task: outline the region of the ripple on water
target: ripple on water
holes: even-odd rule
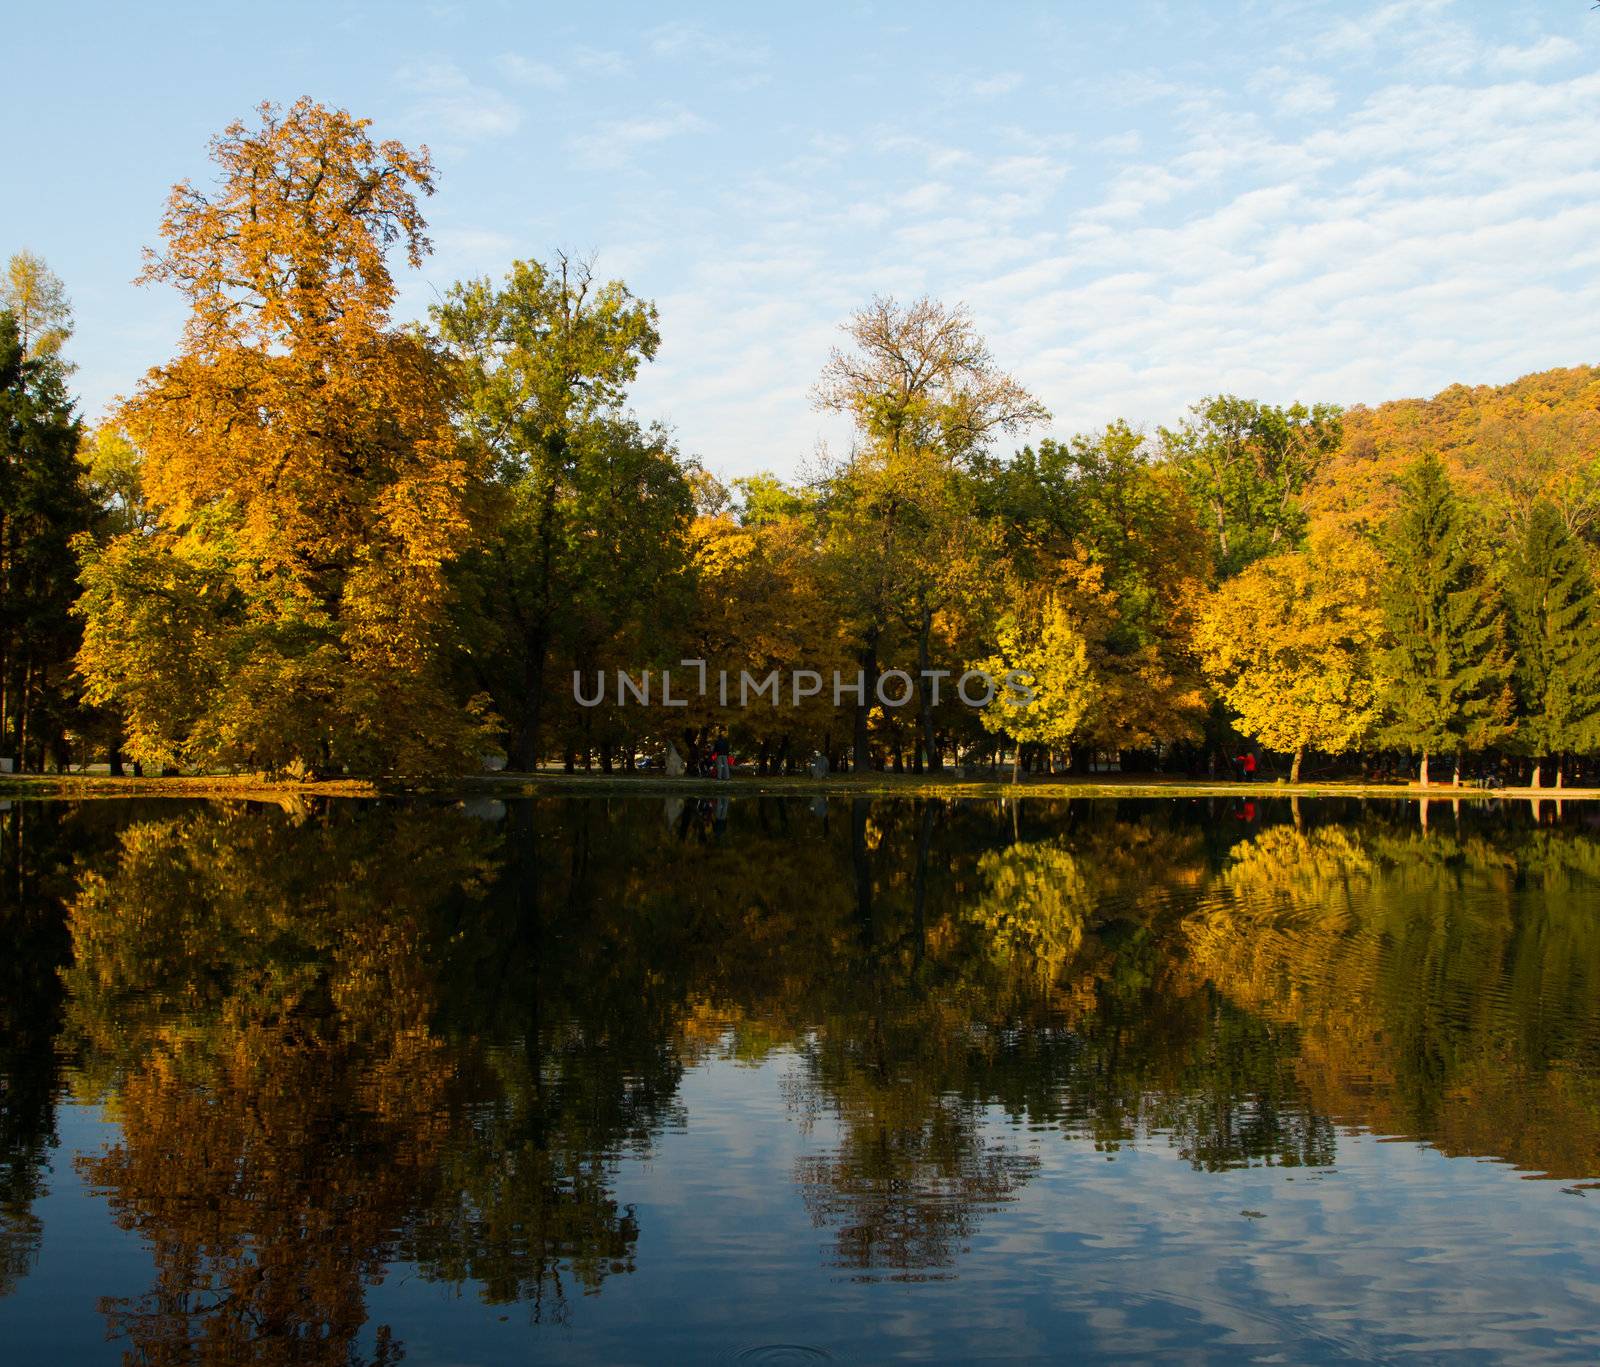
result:
[[[763,1367],[784,1367],[789,1364],[834,1360],[834,1355],[822,1347],[800,1344],[767,1344],[748,1347],[736,1353],[733,1360],[742,1363],[759,1364]]]

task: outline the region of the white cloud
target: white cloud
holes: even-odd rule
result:
[[[1114,157],[1133,155],[1140,151],[1143,145],[1143,137],[1137,130],[1132,130],[1103,138],[1095,144],[1095,150]]]
[[[515,132],[521,124],[521,109],[494,88],[474,84],[459,67],[449,63],[427,63],[400,68],[394,80],[421,96],[413,120],[428,129],[441,129],[451,136],[470,141],[504,136]]]
[[[689,60],[727,67],[747,69],[765,67],[770,59],[770,50],[765,43],[742,40],[730,34],[711,31],[699,25],[682,22],[670,22],[651,30],[646,36],[646,43],[653,56],[678,61]]]
[[[1012,71],[998,73],[985,77],[971,79],[964,83],[964,88],[970,95],[980,98],[995,98],[1015,92],[1023,86],[1025,79],[1021,73]]]
[[[770,257],[748,259],[727,277],[739,295],[710,305],[725,366],[764,397],[746,404],[724,390],[697,412],[695,384],[679,375],[672,386],[676,413],[714,466],[791,468],[822,427],[791,392],[819,366],[826,344],[780,345],[772,328],[813,339],[872,291],[930,292],[971,303],[998,356],[1057,411],[1057,431],[1096,426],[1119,414],[1148,425],[1173,419],[1202,394],[1228,389],[1278,401],[1297,398],[1360,402],[1434,391],[1455,380],[1492,381],[1593,356],[1592,317],[1600,299],[1600,171],[1591,162],[1600,134],[1600,73],[1543,83],[1487,81],[1471,73],[1416,82],[1405,67],[1358,99],[1301,82],[1292,98],[1317,118],[1311,127],[1265,123],[1243,99],[1215,100],[1179,86],[1162,97],[1188,110],[1163,139],[1101,139],[1097,147],[1144,154],[1138,164],[1101,171],[1094,194],[1054,156],[987,150],[928,131],[877,130],[870,148],[904,162],[899,169],[872,159],[877,193],[852,203],[811,185],[783,198]],[[838,148],[843,174],[866,166],[859,148]],[[1393,24],[1438,7],[1394,6]],[[1285,99],[1251,92],[1285,114]]]
[[[563,89],[567,83],[566,75],[556,67],[548,63],[529,59],[516,53],[505,53],[495,59],[495,64],[506,78],[520,85],[548,90]]]
[[[627,165],[641,149],[679,136],[706,131],[712,125],[684,107],[664,108],[654,115],[602,122],[590,133],[575,138],[572,143],[573,151],[585,162],[595,168],[615,168]]]
[[[1582,50],[1576,42],[1564,36],[1548,35],[1525,47],[1506,46],[1494,49],[1487,54],[1486,62],[1491,68],[1517,74],[1529,74],[1574,58],[1580,55]]]
[[[615,78],[629,75],[632,71],[632,63],[621,53],[608,49],[599,49],[588,46],[579,46],[569,53],[568,60],[572,65],[592,75]]]
[[[1335,108],[1338,101],[1332,81],[1326,76],[1284,66],[1274,66],[1263,69],[1251,82],[1251,89],[1268,99],[1278,114],[1292,117],[1320,114]]]

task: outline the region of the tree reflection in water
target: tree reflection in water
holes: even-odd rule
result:
[[[1567,1177],[1600,1171],[1600,942],[1590,906],[1600,885],[1600,844],[1584,830],[1473,812],[1425,830],[1400,806],[1312,804],[1246,822],[1196,804],[797,804],[766,799],[715,805],[578,800],[514,802],[497,822],[449,805],[322,804],[285,811],[241,804],[149,809],[7,813],[2,912],[15,944],[0,1003],[0,1293],[29,1271],[39,1235],[33,1211],[63,1075],[80,1100],[102,1100],[120,1128],[115,1144],[80,1161],[84,1175],[155,1254],[155,1282],[143,1296],[104,1304],[110,1325],[144,1362],[384,1362],[403,1352],[394,1334],[367,1322],[367,1291],[397,1261],[548,1322],[636,1265],[640,1228],[623,1167],[685,1122],[682,1075],[715,1059],[776,1063],[808,1145],[792,1176],[825,1242],[822,1260],[853,1278],[959,1276],[963,1250],[1039,1170],[1042,1132],[1112,1153],[1129,1145],[1170,1144],[1197,1169],[1333,1163],[1338,1123],[1365,1126]]]

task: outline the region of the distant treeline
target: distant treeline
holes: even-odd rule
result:
[[[850,448],[811,457],[801,478],[716,479],[628,406],[628,387],[659,345],[655,307],[565,256],[452,286],[421,326],[394,323],[392,254],[416,268],[430,247],[418,203],[435,188],[429,155],[371,137],[365,120],[306,100],[230,126],[214,140],[215,184],[175,186],[141,278],[180,290],[190,310],[180,347],[91,430],[75,414],[64,351],[73,321],[62,283],[31,253],[12,257],[0,306],[0,754],[26,769],[97,761],[299,774],[457,772],[503,751],[510,764],[627,765],[669,740],[692,757],[724,729],[737,755],[782,770],[821,752],[836,763],[928,770],[1004,752],[1018,769],[1120,765],[1222,772],[1243,751],[1368,768],[1512,768],[1549,782],[1600,749],[1600,372],[1583,366],[1371,409],[1204,398],[1178,427],[1146,433],[1119,420],[1092,434],[1016,446],[1049,421],[1048,409],[997,364],[963,308],[877,297],[849,319],[812,392],[819,408],[849,418]],[[572,680],[673,669],[682,690],[689,659],[733,676],[841,675],[864,688],[740,707],[688,689],[686,707],[576,703]],[[951,683],[970,668],[1027,678],[1032,702],[1004,691],[982,709],[963,703]],[[880,705],[877,681],[903,669],[904,706]]]

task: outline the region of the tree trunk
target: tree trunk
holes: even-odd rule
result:
[[[856,703],[854,725],[854,768],[860,773],[871,769],[871,753],[868,723],[876,689],[878,668],[876,648],[878,632],[874,629],[868,633],[867,641],[856,658],[862,675],[864,696]]]
[[[929,773],[942,773],[942,758],[936,744],[932,695],[926,673],[931,667],[930,651],[931,629],[933,617],[931,610],[924,609],[917,640],[919,720],[922,747]]]
[[[540,735],[542,720],[545,669],[548,646],[547,635],[542,629],[529,633],[523,672],[520,724],[511,738],[509,768],[519,772],[535,772],[540,756]]]
[[[1023,754],[1023,747],[1020,741],[1015,745],[1012,780],[1014,784],[1020,783]]]
[[[1529,785],[1532,789],[1539,789],[1543,787],[1543,759],[1535,757],[1532,762]]]
[[[1429,786],[1429,754],[1425,749],[1422,754],[1420,766],[1420,785],[1425,788]]]
[[[1301,768],[1304,755],[1304,746],[1295,749],[1291,767],[1290,782],[1297,785],[1300,780]]]

